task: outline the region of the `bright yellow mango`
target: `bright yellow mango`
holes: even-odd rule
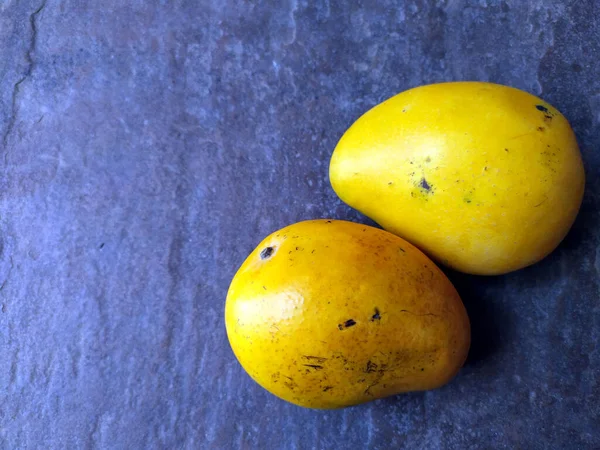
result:
[[[367,215],[390,231],[410,241],[436,260],[460,271],[477,274],[502,274],[533,264],[548,255],[566,235],[578,213],[584,190],[584,171],[576,139],[568,122],[555,108],[537,97],[511,87],[479,82],[457,82],[422,86],[402,93],[373,108],[356,121],[342,137],[333,154],[330,166],[330,177],[333,188],[343,201]]]
[[[334,220],[315,220],[295,224],[269,235],[250,255],[233,278],[226,301],[225,321],[230,344],[240,363],[253,379],[270,392],[288,401],[305,407],[322,408],[344,407],[403,392],[436,388],[446,383],[456,374],[466,358],[470,341],[470,324],[461,299],[450,282],[429,258],[406,241],[385,231],[364,225]]]

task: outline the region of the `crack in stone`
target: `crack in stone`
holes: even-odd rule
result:
[[[35,65],[32,55],[36,49],[38,29],[37,31],[36,17],[44,8],[48,0],[44,0],[40,6],[29,16],[29,20],[31,29],[31,40],[25,56],[28,66],[21,78],[14,84],[13,89],[11,105],[11,115],[5,132],[2,139],[3,146],[6,152],[4,158],[6,163],[8,154],[7,147],[9,137],[13,130],[16,122],[17,110],[17,99],[19,95],[20,86],[31,74]]]

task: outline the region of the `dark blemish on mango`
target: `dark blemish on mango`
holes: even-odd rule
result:
[[[421,368],[422,373],[425,369],[423,368]]]
[[[392,185],[394,183],[390,181],[389,183],[388,181],[388,185]]]
[[[356,325],[356,323],[353,319],[349,319],[342,324],[338,324],[338,328],[339,330],[343,330],[346,328],[352,327],[352,326]]]
[[[332,221],[331,220],[327,220],[326,223],[332,223]]]
[[[552,120],[554,114],[544,106],[542,105],[536,105],[536,109],[544,113],[544,118],[548,121]]]
[[[299,247],[295,247],[295,250],[298,251],[299,249]]]
[[[367,387],[367,388],[364,392],[365,395],[373,395],[370,391],[370,389],[378,384],[379,384],[379,382],[375,382]]]
[[[377,307],[376,309],[375,307],[374,313],[371,318],[371,321],[380,320],[381,318],[380,312]]]
[[[311,252],[311,254],[315,252],[315,250],[314,248]]]
[[[303,364],[303,366],[315,369],[316,370],[322,370],[323,368],[324,367],[320,365],[308,364]]]
[[[428,155],[425,160],[425,162],[429,163],[430,161],[431,163],[431,159]]]
[[[400,251],[404,253],[405,253],[405,250],[403,248],[399,248]]]
[[[421,188],[428,192],[430,192],[432,188],[432,185],[429,184],[425,178],[422,178],[419,185]]]
[[[405,113],[406,111],[406,109],[402,109],[402,113]]]
[[[267,289],[264,285],[262,286],[264,290],[268,290]]]
[[[322,391],[325,392],[326,392],[334,387],[332,386],[324,386]]]
[[[302,358],[303,358],[310,361],[314,361],[318,363],[322,363],[326,361],[328,359],[324,357],[323,357],[308,355],[303,355]]]
[[[464,201],[464,202],[469,204],[473,201],[470,199],[469,199],[465,198]]]
[[[507,148],[504,149],[505,152],[509,152],[509,149]]]
[[[274,247],[270,247],[270,246],[263,249],[260,254],[260,258],[263,260],[267,259],[272,255],[274,251]]]
[[[544,127],[537,127],[537,131],[543,132],[545,129]]]
[[[367,373],[372,373],[377,371],[378,365],[374,363],[373,363],[369,360],[367,363],[365,371]]]

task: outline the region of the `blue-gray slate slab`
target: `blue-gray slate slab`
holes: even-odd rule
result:
[[[594,0],[281,1],[211,0],[0,0],[0,449],[333,449],[600,448],[600,3]],[[364,111],[396,93],[421,84],[454,80],[481,80],[507,84],[543,97],[566,115],[578,136],[587,172],[586,194],[579,218],[566,240],[551,256],[535,266],[504,276],[486,278],[449,273],[464,299],[473,325],[473,346],[466,366],[452,383],[435,391],[402,395],[343,410],[321,411],[298,408],[269,394],[251,380],[236,361],[225,335],[223,312],[229,282],[249,252],[270,232],[298,220],[325,217],[373,223],[339,201],[328,183],[328,160],[340,136]]]

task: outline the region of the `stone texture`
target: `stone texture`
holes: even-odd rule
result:
[[[600,5],[593,0],[473,0],[337,2],[332,1],[122,0],[0,0],[0,353],[0,448],[111,448],[324,449],[600,448],[600,155]],[[534,267],[504,277],[484,278],[450,274],[464,298],[473,323],[473,348],[467,365],[453,383],[437,391],[400,396],[345,410],[323,412],[301,409],[274,398],[252,382],[237,363],[226,341],[222,311],[229,281],[250,250],[269,232],[300,219],[330,217],[370,222],[338,201],[327,181],[328,159],[340,135],[362,112],[395,93],[423,83],[469,79],[505,83],[542,96],[566,114],[578,134],[589,178],[582,212],[571,234],[555,253]]]

